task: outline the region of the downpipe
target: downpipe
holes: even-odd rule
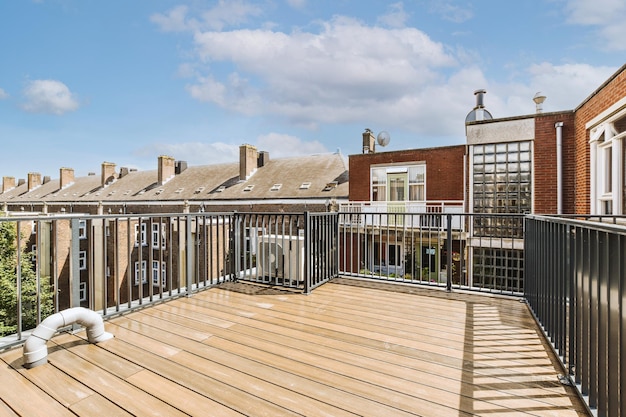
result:
[[[97,313],[86,308],[80,307],[74,307],[54,314],[49,316],[39,324],[25,342],[23,350],[24,367],[29,369],[47,363],[47,356],[48,352],[46,343],[57,331],[60,328],[71,325],[76,324],[86,327],[87,338],[90,343],[99,343],[110,339],[115,336],[105,331],[102,317]]]

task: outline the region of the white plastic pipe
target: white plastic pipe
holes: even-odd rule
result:
[[[27,369],[47,363],[47,348],[46,343],[57,331],[60,328],[74,324],[78,324],[86,327],[87,336],[90,343],[98,343],[113,338],[112,334],[105,332],[103,320],[101,316],[93,311],[82,307],[75,307],[51,315],[41,322],[25,342],[23,350],[24,365]]]
[[[563,168],[562,163],[562,130],[564,123],[562,122],[558,122],[555,124],[556,132],[556,142],[557,184],[557,214],[563,214],[563,176],[562,172]]]

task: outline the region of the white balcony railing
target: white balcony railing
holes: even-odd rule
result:
[[[453,214],[451,226],[453,230],[463,230],[462,215],[465,211],[464,202],[457,200],[447,201],[377,201],[351,202],[340,205],[340,213],[354,213],[342,217],[340,221],[342,225],[378,226],[378,227],[395,226],[435,229],[447,229],[448,223],[447,214]]]

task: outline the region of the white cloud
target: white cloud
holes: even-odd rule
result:
[[[195,26],[193,22],[196,21],[187,21],[188,6],[183,5],[175,7],[165,14],[155,13],[150,18],[151,21],[159,26],[164,32],[177,32],[190,30]]]
[[[602,49],[620,51],[626,50],[626,44],[622,41],[626,36],[626,25],[623,23],[626,19],[626,3],[622,0],[568,0],[566,7],[567,19],[568,23],[586,26],[593,26],[597,27],[597,34],[600,39],[599,45]]]
[[[78,110],[79,104],[75,96],[64,83],[56,80],[33,80],[28,83],[23,92],[26,101],[22,104],[22,108],[28,112],[39,113],[47,113],[60,115],[68,112]]]
[[[199,18],[189,17],[189,8],[183,5],[175,7],[165,14],[157,13],[153,14],[150,18],[151,21],[159,26],[163,31],[170,32],[195,31],[202,30],[221,30],[227,27],[240,25],[248,21],[250,17],[260,16],[263,11],[260,7],[242,0],[219,0],[217,4],[212,8],[200,13]]]
[[[445,2],[441,2],[440,0],[436,0],[431,3],[431,11],[435,13],[440,15],[444,19],[456,23],[462,23],[469,20],[473,17],[473,12],[467,8],[463,8],[453,4]]]
[[[389,6],[389,12],[378,19],[379,23],[389,27],[398,28],[404,27],[409,16],[404,9],[403,2],[395,3]]]
[[[0,100],[5,99],[6,99],[10,96],[9,95],[6,91],[1,88],[0,89]]]
[[[322,23],[319,33],[297,31],[289,34],[267,30],[242,30],[223,32],[207,31],[195,35],[198,56],[207,66],[209,74],[198,78],[196,83],[187,87],[194,98],[245,114],[263,114],[286,118],[300,125],[314,127],[319,123],[329,123],[359,120],[371,113],[388,115],[387,110],[432,84],[441,80],[438,70],[456,65],[456,60],[441,44],[433,41],[422,32],[414,28],[390,29],[368,26],[354,19],[336,16],[332,21]],[[238,70],[225,76],[217,71],[221,62],[234,65]]]
[[[259,136],[256,145],[259,150],[265,151],[269,152],[271,158],[278,158],[292,156],[317,154],[320,153],[327,153],[328,151],[323,144],[318,141],[312,141],[306,142],[297,137],[291,135],[276,133],[271,133]]]

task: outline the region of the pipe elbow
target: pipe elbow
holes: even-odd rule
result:
[[[55,314],[48,317],[40,323],[25,342],[23,350],[24,366],[30,368],[47,363],[47,349],[46,342],[56,333],[59,328],[67,326],[76,323],[82,326],[86,327],[87,336],[90,343],[98,343],[113,338],[112,334],[105,332],[102,317],[93,311],[82,307],[74,307]]]

